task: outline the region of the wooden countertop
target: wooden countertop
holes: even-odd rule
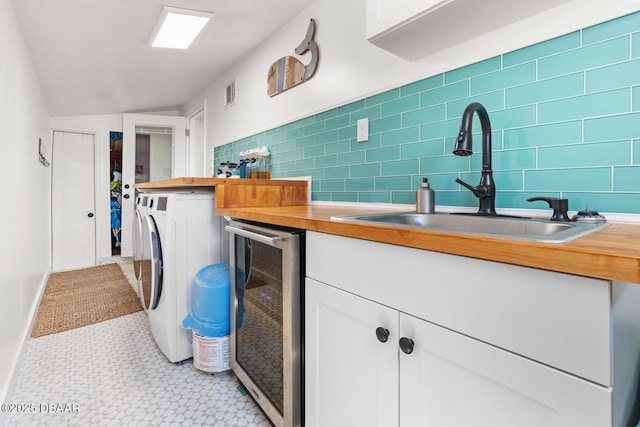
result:
[[[259,179],[243,179],[221,178],[193,177],[179,177],[169,179],[135,184],[134,187],[142,191],[147,190],[192,189],[202,187],[211,189],[217,186],[226,185],[230,185],[243,186],[260,184],[264,185],[268,184],[275,185],[306,185],[306,181],[283,180],[273,179],[269,180]]]
[[[135,188],[142,192],[167,192],[200,191],[216,191],[215,203],[216,208],[257,207],[282,206],[291,206],[306,205],[310,199],[309,186],[309,181],[292,179],[243,179],[221,178],[185,177],[135,184]]]
[[[383,225],[357,224],[332,220],[331,216],[386,212],[377,208],[324,205],[306,205],[302,206],[239,208],[216,209],[216,214],[236,218],[380,242],[530,267],[611,280],[617,280],[640,284],[640,224],[611,223],[603,229],[565,244],[543,243],[406,228]]]

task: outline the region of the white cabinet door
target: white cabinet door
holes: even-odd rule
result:
[[[531,24],[518,25],[518,21],[533,17],[538,22],[544,25],[545,19],[535,16],[548,11],[548,16],[553,17],[553,8],[568,2],[570,0],[547,0],[525,1],[503,0],[484,0],[480,3],[476,0],[366,0],[366,38],[374,44],[394,54],[411,61],[419,59],[439,51],[482,37],[488,40],[495,40],[495,36],[489,37],[492,32],[511,25],[510,33],[514,32],[514,28],[531,28]],[[501,53],[492,47],[483,47],[485,58]],[[521,37],[524,46],[535,41],[535,35]]]
[[[405,427],[421,426],[454,427],[465,426],[484,427],[540,427],[583,427],[590,426],[597,427],[611,425],[611,389],[588,382],[433,324],[401,313],[400,318],[400,336],[412,339],[415,345],[411,354],[400,353],[400,426]]]
[[[368,39],[404,23],[408,20],[432,10],[444,4],[448,3],[453,0],[367,0],[366,5],[366,35]]]
[[[312,427],[361,426],[398,427],[398,312],[367,300],[307,278],[305,290],[306,321],[305,332],[305,426]],[[390,335],[387,342],[381,343],[376,336],[378,326],[388,330]]]

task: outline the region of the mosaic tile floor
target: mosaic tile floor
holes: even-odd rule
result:
[[[33,414],[18,413],[17,409],[5,415],[5,426],[185,426],[272,426],[251,398],[240,391],[238,379],[231,373],[213,375],[194,369],[191,359],[178,366],[169,362],[154,343],[145,312],[139,312],[100,323],[61,333],[30,340],[12,393],[5,403],[23,404],[22,410],[31,409]]]

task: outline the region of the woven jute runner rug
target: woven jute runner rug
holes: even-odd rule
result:
[[[100,266],[77,270],[50,274],[38,311],[31,337],[37,337],[62,332],[83,326],[104,321],[142,310],[141,304],[137,295],[118,264],[108,264]]]

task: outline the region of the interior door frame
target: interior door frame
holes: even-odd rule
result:
[[[187,152],[187,172],[188,176],[200,176],[205,177],[207,176],[208,154],[206,148],[206,124],[207,120],[206,109],[206,99],[203,104],[188,115],[188,143],[186,144]],[[200,167],[197,167],[198,161],[197,156],[195,158],[197,145],[201,145],[203,149],[202,158]],[[197,120],[202,117],[203,124],[201,132],[198,132],[197,125]]]
[[[50,199],[52,213],[51,220],[51,265],[52,271],[61,271],[56,269],[54,261],[55,251],[56,253],[54,238],[54,198],[56,190],[54,179],[54,171],[57,161],[54,160],[55,152],[55,133],[68,134],[78,134],[91,136],[93,148],[93,157],[90,163],[93,173],[93,209],[91,210],[93,214],[93,231],[94,255],[93,266],[97,265],[98,257],[98,231],[99,217],[97,207],[97,201],[99,177],[97,176],[98,170],[96,163],[98,157],[97,148],[97,137],[96,132],[79,130],[74,130],[58,128],[51,129],[51,157],[52,161],[51,184],[51,201]]]
[[[123,124],[122,195],[123,193],[121,224],[121,257],[129,257],[133,256],[133,226],[135,206],[135,159],[136,137],[136,127],[161,127],[172,128],[172,167],[171,178],[185,176],[187,170],[186,129],[187,118],[183,116],[174,116],[143,114],[123,114]]]

